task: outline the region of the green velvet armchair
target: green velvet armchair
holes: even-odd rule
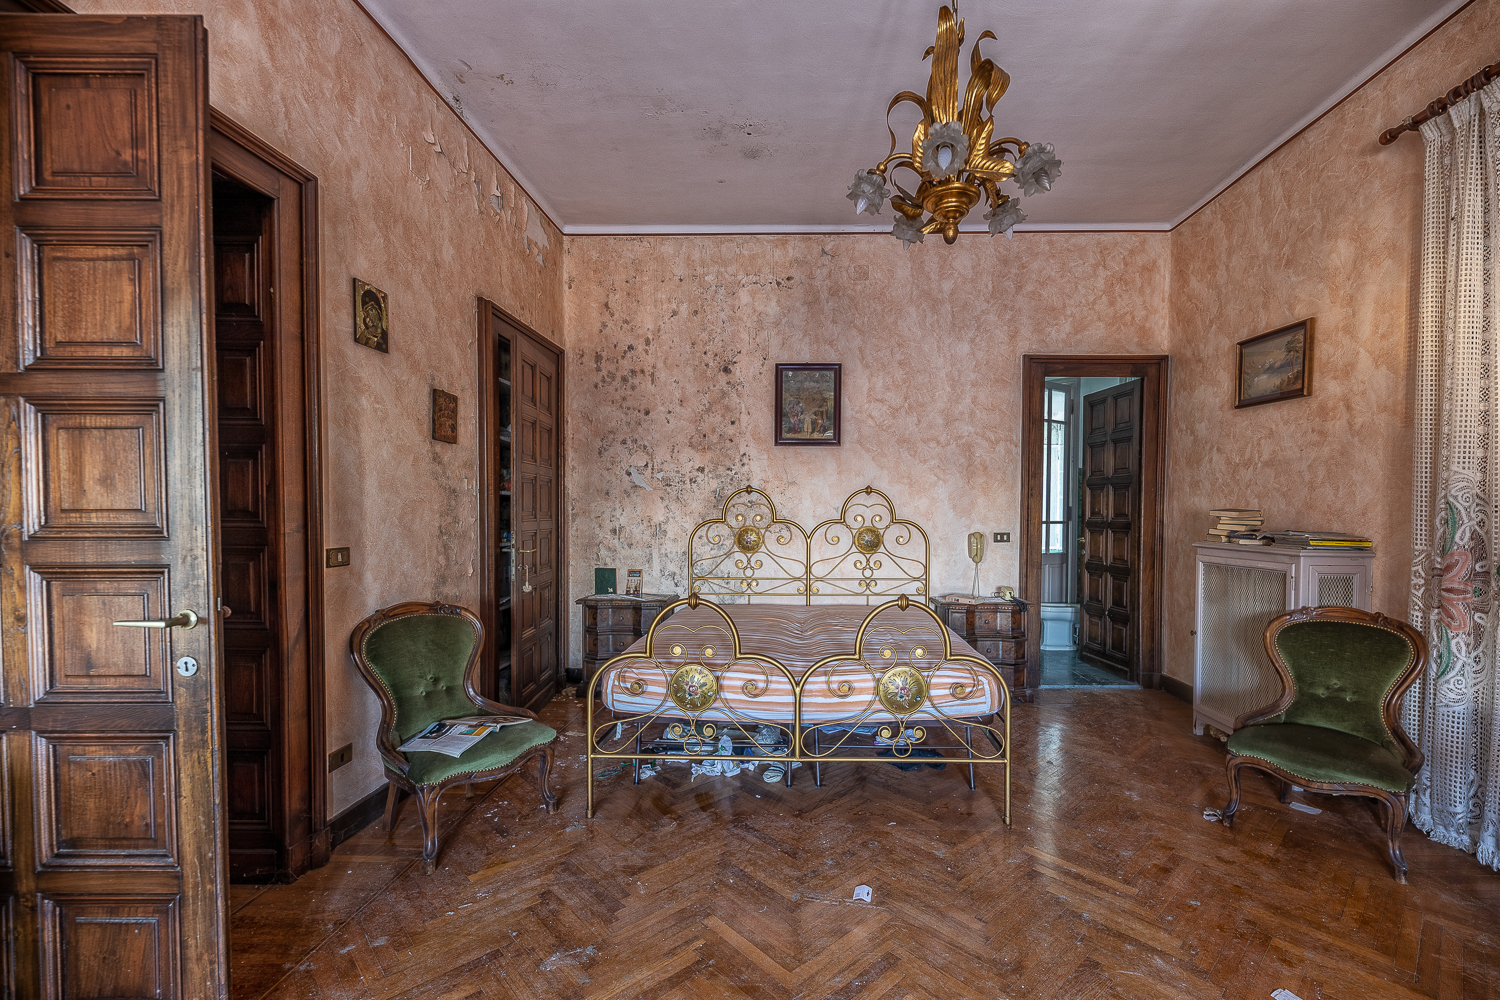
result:
[[[1281,801],[1288,801],[1292,785],[1327,794],[1367,796],[1385,804],[1388,854],[1398,882],[1406,883],[1407,865],[1399,844],[1407,819],[1407,799],[1424,758],[1399,723],[1401,701],[1422,668],[1428,653],[1424,638],[1408,624],[1352,607],[1301,608],[1273,619],[1264,631],[1264,645],[1285,686],[1281,697],[1269,707],[1240,716],[1228,744],[1227,772],[1231,799],[1221,814],[1225,826],[1231,826],[1241,798],[1241,772],[1248,767],[1264,771],[1279,780]]]
[[[381,609],[359,623],[351,635],[351,652],[360,672],[382,702],[382,719],[376,742],[390,783],[385,818],[387,834],[392,830],[401,788],[409,791],[418,799],[424,842],[424,872],[434,871],[438,849],[437,804],[444,790],[461,785],[472,795],[472,784],[506,777],[534,758],[539,761],[539,788],[548,812],[556,812],[557,800],[547,787],[557,732],[536,720],[536,714],[482,697],[474,687],[484,637],[481,622],[465,608],[440,603],[408,602]],[[404,753],[397,748],[434,722],[488,713],[530,717],[528,721],[499,728],[456,758],[434,752]]]

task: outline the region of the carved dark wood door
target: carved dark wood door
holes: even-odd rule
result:
[[[278,555],[279,525],[276,441],[276,356],[271,339],[274,251],[269,199],[245,187],[218,177],[213,184],[213,281],[218,392],[219,483],[226,731],[226,773],[229,862],[232,878],[266,880],[287,867],[277,832],[281,824],[280,693],[282,673],[278,591],[282,575]]]
[[[1134,380],[1084,396],[1082,414],[1085,507],[1083,523],[1082,616],[1078,653],[1081,660],[1125,672],[1134,679],[1138,670],[1131,660],[1135,624],[1134,603],[1140,487],[1139,476],[1141,379]]]
[[[3,622],[0,717],[6,809],[0,811],[0,995],[31,997],[222,997],[226,978],[221,802],[219,664],[216,650],[211,361],[205,285],[207,74],[205,33],[199,17],[90,17],[0,14],[8,151],[0,167],[7,246],[0,283],[0,411],[5,437],[0,454],[0,618]],[[115,621],[189,621],[183,610],[203,616],[198,627],[120,627]]]
[[[515,572],[511,587],[515,647],[512,665],[512,690],[516,705],[535,709],[546,703],[556,691],[558,636],[558,513],[560,394],[558,354],[521,333],[513,341],[513,368],[515,477],[514,492]]]

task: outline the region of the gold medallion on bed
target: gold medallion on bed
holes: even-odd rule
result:
[[[769,762],[766,779],[792,781],[791,769],[809,762],[819,785],[824,764],[852,762],[966,764],[969,788],[975,788],[975,764],[1003,766],[1004,822],[1009,823],[1010,690],[998,669],[944,625],[929,605],[929,537],[919,525],[896,517],[890,497],[870,486],[849,496],[837,517],[808,530],[779,516],[769,496],[749,486],[725,500],[720,516],[697,525],[688,541],[689,597],[665,608],[645,637],[602,666],[587,683],[588,815],[594,815],[594,762],[632,762],[637,780],[669,761],[693,764],[694,772],[731,773]]]
[[[867,630],[863,660],[832,663],[814,670],[819,661],[852,651],[860,627],[871,609],[861,605],[761,605],[723,605],[738,633],[742,651],[776,660],[802,683],[801,721],[804,725],[858,720],[859,724],[894,720],[879,699],[878,684],[885,671],[903,662],[919,669],[928,695],[909,715],[914,718],[973,718],[999,712],[1005,700],[991,673],[961,660],[942,661],[942,629],[954,653],[981,660],[979,653],[918,608],[888,610]],[[682,665],[699,662],[720,677],[722,692],[696,715],[704,719],[772,721],[793,719],[796,701],[793,681],[753,659],[731,664],[728,629],[714,610],[682,608],[662,627],[652,658],[645,657],[646,637],[641,638],[613,664],[608,685],[599,692],[605,707],[617,713],[645,714],[674,712],[670,679]]]

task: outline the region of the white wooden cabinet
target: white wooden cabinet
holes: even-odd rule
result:
[[[1270,620],[1285,611],[1306,606],[1343,606],[1371,610],[1373,552],[1344,550],[1325,551],[1276,546],[1249,546],[1231,543],[1196,542],[1196,587],[1194,695],[1193,727],[1201,735],[1206,724],[1230,734],[1239,715],[1270,704],[1280,695],[1281,685],[1263,644],[1263,633]]]

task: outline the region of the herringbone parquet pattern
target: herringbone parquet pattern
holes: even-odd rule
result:
[[[998,771],[980,769],[978,792],[969,792],[958,769],[905,773],[881,764],[828,766],[822,790],[802,767],[791,790],[750,777],[687,779],[685,766],[632,787],[628,771],[601,783],[599,817],[583,819],[581,702],[559,698],[543,716],[560,730],[559,814],[547,816],[530,781],[518,777],[469,802],[454,792],[441,808],[449,827],[436,875],[420,875],[415,810],[408,802],[393,842],[373,828],[340,847],[330,865],[289,886],[236,889],[231,944],[236,998],[773,998],[1266,998],[1278,987],[1312,998],[1500,996],[1500,875],[1408,828],[1409,887],[1391,879],[1374,813],[1362,801],[1302,796],[1324,812],[1311,816],[1278,804],[1272,784],[1253,778],[1235,830],[1201,818],[1225,799],[1221,744],[1191,735],[1189,707],[1159,692],[1044,691],[1036,705],[1016,707],[1015,826],[1000,824]],[[870,903],[851,901],[858,884],[874,888]]]

